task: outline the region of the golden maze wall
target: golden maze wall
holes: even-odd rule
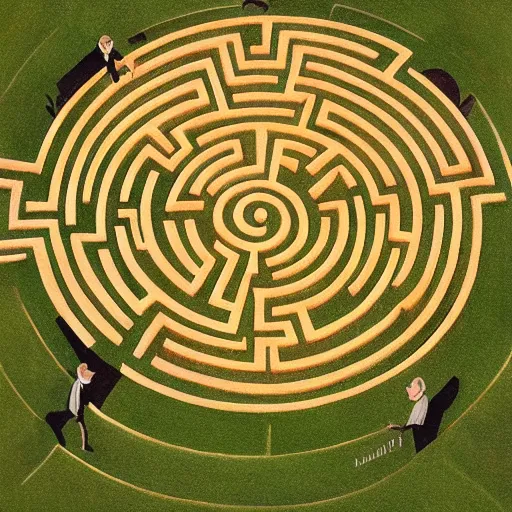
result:
[[[149,43],[128,56],[138,65],[133,80],[126,74],[116,86],[96,75],[62,110],[49,131],[36,163],[0,160],[0,168],[13,171],[13,179],[1,179],[0,188],[10,189],[9,236],[1,243],[4,262],[24,258],[24,248],[33,250],[44,286],[55,307],[87,345],[115,344],[122,373],[140,384],[168,396],[199,405],[233,411],[272,412],[313,407],[355,395],[384,382],[420,360],[440,341],[464,307],[476,275],[482,238],[482,204],[506,199],[493,188],[494,180],[487,158],[472,128],[453,104],[410,64],[411,51],[387,38],[349,25],[305,18],[255,17],[214,22],[186,29]],[[35,200],[21,173],[37,174],[48,187],[44,198]]]

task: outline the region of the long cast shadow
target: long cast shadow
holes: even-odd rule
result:
[[[104,403],[123,375],[118,370],[107,363],[103,360],[91,349],[85,346],[81,340],[62,317],[57,317],[56,322],[66,338],[81,363],[86,363],[91,371],[96,372],[94,379],[88,386],[87,403],[92,403],[100,410]],[[77,377],[73,372],[72,376]]]

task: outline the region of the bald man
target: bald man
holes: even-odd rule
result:
[[[416,402],[405,425],[401,426],[392,424],[388,425],[388,429],[397,430],[401,432],[412,429],[416,452],[420,451],[437,438],[444,412],[449,408],[457,396],[459,389],[459,379],[453,376],[438,394],[433,397],[430,402],[425,394],[426,388],[424,380],[420,377],[416,377],[406,389],[410,401]]]
[[[91,381],[96,372],[89,371],[87,363],[81,363],[77,369],[77,378],[72,387],[69,395],[67,407],[65,410],[48,413],[45,419],[47,423],[51,428],[56,436],[58,441],[64,447],[66,443],[62,430],[70,419],[75,418],[77,422],[80,426],[82,438],[82,449],[90,452],[94,451],[88,442],[88,434],[84,418],[84,412],[85,406],[88,401],[87,394],[87,386]]]
[[[75,92],[105,66],[113,82],[116,83],[120,80],[118,69],[126,65],[133,75],[133,70],[118,50],[114,48],[114,43],[111,37],[107,35],[102,35],[94,49],[88,54],[72,69],[57,82],[59,93],[56,100],[56,106],[57,112],[70,99]],[[55,117],[56,111],[52,104],[53,114]]]
[[[120,62],[119,66],[121,67],[124,63],[124,57],[114,48],[114,44],[112,39],[107,35],[103,35],[98,42],[98,46],[102,54],[105,64],[113,82],[116,83],[119,81],[119,74],[116,65],[116,61]]]

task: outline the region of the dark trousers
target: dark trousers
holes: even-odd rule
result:
[[[73,413],[68,409],[61,411],[51,412],[46,416],[46,420],[51,427],[55,430],[61,431],[70,419],[75,418]],[[77,417],[77,421],[80,425],[82,436],[82,447],[84,450],[87,445],[88,447],[88,432],[85,423],[83,415]]]

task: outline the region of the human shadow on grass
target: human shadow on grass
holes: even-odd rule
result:
[[[76,379],[70,391],[64,410],[51,412],[46,415],[46,421],[56,436],[59,444],[66,447],[66,441],[62,431],[69,420],[75,418],[81,429],[83,451],[94,451],[88,441],[88,433],[84,416],[85,406],[91,403],[100,409],[123,375],[116,369],[104,361],[91,349],[85,346],[80,339],[63,318],[59,317],[55,320],[81,363],[77,368]],[[76,376],[71,371],[70,376]]]
[[[425,394],[426,388],[424,380],[420,377],[415,378],[406,389],[409,399],[415,403],[411,413],[407,422],[402,426],[392,424],[388,425],[388,429],[397,430],[402,433],[412,429],[416,452],[418,453],[435,440],[438,435],[444,414],[454,401],[458,395],[460,382],[458,378],[453,376],[437,394],[429,401]]]
[[[465,100],[461,102],[461,95],[459,86],[454,77],[447,72],[441,69],[427,69],[421,73],[427,78],[453,102],[463,115],[466,118],[468,118],[472,110],[476,100],[472,94],[468,95]]]
[[[110,76],[113,83],[119,82],[120,78],[119,71],[125,66],[130,70],[132,78],[134,69],[125,60],[123,56],[114,46],[113,40],[107,35],[103,35],[99,40],[93,50],[84,57],[68,72],[57,82],[57,88],[59,92],[55,101],[49,94],[45,94],[47,101],[46,109],[51,116],[55,118],[58,112],[84,84],[88,82],[98,72],[105,68]]]

